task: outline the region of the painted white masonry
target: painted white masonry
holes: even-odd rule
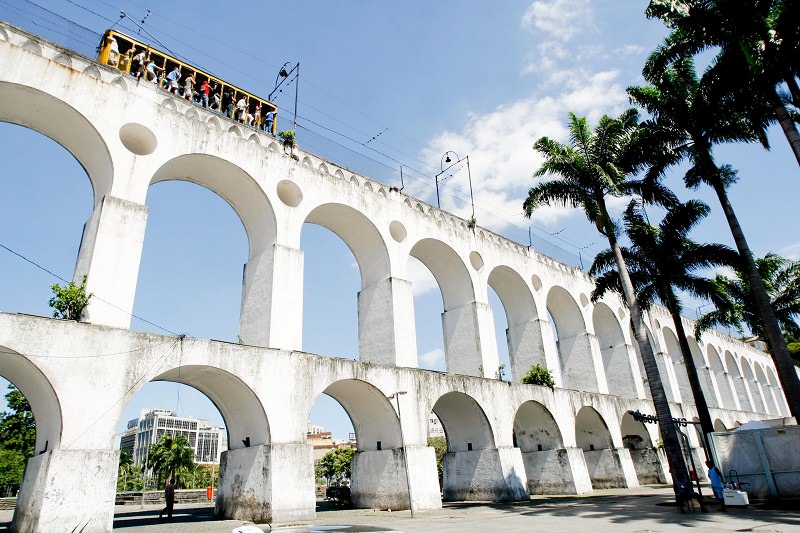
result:
[[[653,413],[624,304],[612,296],[591,304],[592,279],[579,271],[406,195],[298,149],[291,155],[270,135],[243,128],[192,104],[0,22],[0,120],[29,127],[61,143],[82,165],[92,183],[95,209],[86,224],[74,274],[94,294],[85,325],[0,312],[0,374],[14,382],[30,401],[37,421],[37,456],[30,460],[15,514],[15,531],[58,532],[57,523],[89,533],[110,531],[116,471],[115,431],[125,405],[144,383],[156,379],[183,382],[201,390],[220,408],[230,435],[216,511],[229,518],[293,521],[314,515],[311,451],[305,439],[307,416],[320,393],[336,397],[353,420],[358,442],[352,497],[361,506],[407,507],[409,489],[416,509],[441,506],[433,449],[427,446],[428,417],[435,411],[449,440],[444,479],[444,498],[518,499],[539,492],[585,493],[595,486],[636,486],[638,478],[665,479],[662,461],[626,448],[622,439],[633,431],[647,447],[659,439],[655,428],[623,421],[630,409]],[[193,182],[218,193],[237,213],[248,236],[249,254],[243,277],[240,335],[246,346],[129,332],[147,216],[147,193],[151,184],[175,179]],[[361,275],[358,309],[360,362],[337,360],[302,353],[303,254],[299,237],[304,223],[320,224],[338,235],[354,253]],[[727,426],[788,411],[768,355],[713,331],[690,341],[714,419]],[[447,374],[418,370],[413,295],[407,272],[408,256],[416,257],[432,272],[442,291]],[[684,392],[686,379],[668,313],[655,307],[647,320],[675,417],[692,418],[697,414]],[[499,365],[488,289],[495,289],[506,313],[513,385],[492,379]],[[517,383],[533,362],[547,365],[558,379],[555,391]],[[403,389],[401,421],[387,396]],[[63,487],[83,486],[88,478],[93,490],[69,491]],[[408,468],[412,486],[407,487],[403,468]]]

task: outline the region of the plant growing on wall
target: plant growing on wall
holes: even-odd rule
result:
[[[52,317],[79,321],[92,295],[86,293],[86,275],[78,286],[72,281],[63,287],[58,284],[50,286],[55,295],[48,302],[50,307],[54,309]]]
[[[537,363],[533,365],[521,380],[522,384],[528,384],[546,386],[552,389],[554,388],[555,382],[549,369]]]
[[[295,132],[291,130],[280,131],[277,135],[283,141],[284,147],[291,148],[295,146]]]

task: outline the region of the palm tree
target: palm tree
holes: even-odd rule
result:
[[[631,323],[641,354],[673,479],[673,486],[677,495],[682,495],[689,482],[688,471],[680,449],[680,445],[652,347],[647,337],[642,313],[617,240],[617,228],[608,211],[606,201],[607,197],[620,197],[634,193],[645,194],[645,200],[668,204],[674,203],[674,196],[667,190],[657,186],[645,191],[641,183],[628,178],[628,158],[633,149],[638,123],[638,112],[629,109],[618,118],[603,116],[593,133],[585,120],[570,113],[570,145],[564,145],[545,136],[537,140],[533,148],[545,158],[542,165],[534,174],[535,178],[552,174],[556,179],[540,182],[530,189],[523,206],[526,216],[530,217],[534,209],[542,205],[558,204],[581,208],[586,216],[608,240],[618,266],[623,296],[631,314]]]
[[[751,117],[742,113],[726,99],[715,98],[719,89],[713,76],[698,79],[692,59],[681,59],[658,75],[651,73],[645,77],[651,86],[627,88],[631,100],[649,112],[652,118],[643,122],[642,126],[648,133],[643,136],[648,144],[646,180],[655,180],[661,177],[667,169],[685,160],[691,165],[684,175],[685,186],[693,189],[703,184],[713,187],[729,226],[763,322],[767,341],[773,349],[772,356],[792,415],[800,418],[800,381],[795,371],[782,333],[743,231],[727,194],[727,189],[736,179],[736,172],[727,165],[719,166],[713,159],[712,146],[724,142],[764,140],[757,124],[753,123]]]
[[[800,337],[800,326],[797,321],[800,317],[800,262],[787,259],[775,254],[770,253],[755,260],[761,278],[767,291],[781,329],[792,337]],[[715,310],[700,317],[695,329],[699,332],[712,327],[721,326],[733,327],[741,331],[746,326],[752,334],[765,340],[764,327],[750,289],[747,275],[740,269],[735,269],[733,278],[717,275],[715,281],[719,290],[725,297],[725,301]]]
[[[657,301],[666,307],[672,318],[704,436],[714,431],[713,425],[691,352],[681,316],[682,306],[676,291],[681,291],[700,299],[708,299],[715,296],[716,284],[711,280],[695,274],[698,270],[721,266],[734,266],[738,261],[738,255],[728,247],[717,244],[699,244],[688,238],[688,232],[708,214],[709,207],[696,199],[671,207],[657,227],[650,225],[635,202],[631,202],[624,216],[626,231],[632,245],[621,249],[640,304],[645,310]],[[598,276],[596,287],[592,294],[592,300],[597,301],[610,289],[620,294],[621,288],[615,258],[612,250],[606,250],[597,255],[589,273]]]
[[[723,85],[742,109],[748,108],[752,111],[754,101],[764,105],[760,112],[766,114],[769,121],[777,120],[783,131],[797,160],[800,165],[800,135],[790,108],[800,108],[800,92],[797,81],[800,65],[796,52],[800,43],[800,7],[795,0],[651,0],[646,10],[647,16],[662,19],[672,30],[665,41],[650,58],[645,69],[646,76],[663,72],[669,64],[683,58],[690,58],[704,51],[713,49],[716,53],[712,66],[716,76],[724,78]],[[778,89],[785,84],[789,89],[789,96],[782,95]]]
[[[149,454],[149,461],[153,471],[157,473],[160,481],[162,478],[166,480],[170,478],[175,479],[175,474],[184,468],[190,471],[195,467],[194,458],[194,452],[189,443],[186,436],[182,434],[173,435],[165,434],[162,438],[150,447]]]

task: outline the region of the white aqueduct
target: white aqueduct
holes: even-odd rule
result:
[[[29,532],[111,532],[118,457],[114,434],[127,402],[145,383],[156,379],[185,383],[205,393],[219,409],[228,428],[230,449],[223,458],[216,509],[222,517],[281,522],[313,518],[315,501],[311,446],[306,443],[306,423],[315,400],[324,392],[339,401],[353,421],[359,447],[354,461],[352,492],[356,506],[401,509],[434,509],[444,500],[515,500],[533,493],[584,493],[600,487],[626,487],[666,479],[663,460],[649,446],[658,439],[657,428],[634,421],[629,411],[653,412],[626,308],[613,296],[591,304],[592,279],[574,269],[451,215],[298,149],[292,159],[272,136],[238,126],[209,111],[0,22],[0,120],[34,129],[64,146],[84,167],[94,190],[94,211],[85,225],[74,277],[88,276],[88,290],[95,294],[85,324],[0,312],[0,371],[29,398],[37,423],[36,455],[29,460],[15,512],[14,530]],[[244,345],[163,336],[129,330],[148,210],[146,204],[149,185],[166,180],[186,180],[210,189],[225,199],[240,217],[250,243],[244,271],[239,331]],[[304,223],[320,224],[340,237],[355,255],[362,287],[358,295],[359,361],[332,359],[301,352],[303,260],[299,237]],[[786,415],[788,410],[768,355],[713,331],[689,342],[717,428],[755,419]],[[408,256],[416,257],[432,272],[442,293],[446,374],[417,369],[413,293],[407,274]],[[654,308],[647,320],[674,417],[697,418],[670,315]],[[482,377],[479,368],[491,377],[499,365],[488,287],[495,290],[505,311],[513,384]],[[446,430],[448,449],[441,492],[433,449],[427,446],[427,423],[433,410]],[[517,383],[533,362],[547,365],[557,377],[556,390]],[[386,397],[403,389],[401,417]],[[623,436],[641,436],[639,450],[624,447]],[[688,431],[697,461],[702,457],[696,432]]]

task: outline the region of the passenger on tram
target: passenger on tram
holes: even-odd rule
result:
[[[131,69],[130,71],[131,75],[137,78],[141,78],[145,67],[146,55],[144,50],[141,50],[133,55],[131,63]],[[135,46],[132,50],[136,51]]]

